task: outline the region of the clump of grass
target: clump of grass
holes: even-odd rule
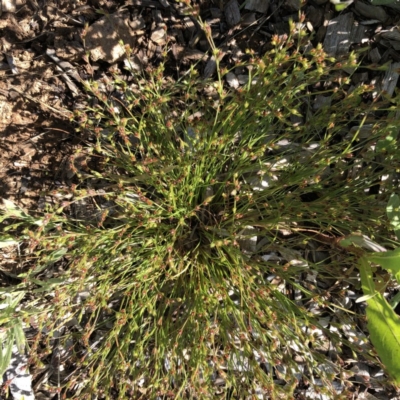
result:
[[[393,174],[392,163],[397,153],[396,139],[387,147],[375,144],[394,135],[396,124],[390,104],[367,99],[373,88],[361,85],[349,91],[349,79],[342,66],[354,66],[354,55],[339,67],[318,48],[303,56],[301,34],[284,41],[274,37],[275,48],[261,58],[252,57],[244,65],[249,71],[249,83],[238,90],[226,93],[221,80],[228,71],[219,70],[220,80],[215,84],[200,81],[194,67],[179,82],[170,82],[163,74],[163,64],[130,84],[114,79],[115,95],[107,97],[96,83],[86,83],[94,105],[76,113],[82,129],[92,132],[93,140],[84,151],[89,161],[78,172],[80,182],[68,191],[69,199],[44,215],[37,227],[23,230],[29,248],[33,269],[19,276],[24,280],[15,288],[33,291],[33,307],[24,310],[34,314],[41,333],[32,344],[31,361],[43,336],[47,336],[47,351],[51,352],[50,335],[57,330],[59,339],[72,353],[65,367],[74,374],[62,383],[66,395],[82,399],[94,394],[106,398],[223,398],[228,394],[241,399],[261,389],[272,398],[292,395],[301,378],[309,385],[319,378],[326,386],[319,389],[332,392],[333,374],[317,367],[329,359],[317,349],[318,339],[312,334],[312,326],[322,328],[339,350],[346,340],[323,329],[306,305],[315,300],[322,307],[332,305],[317,287],[303,284],[301,277],[313,271],[323,278],[338,278],[353,261],[333,246],[336,238],[357,230],[374,237],[387,237],[388,223],[383,218],[387,193],[392,193],[392,179],[381,180],[382,176]],[[317,264],[305,258],[305,247],[312,240],[331,246],[329,259]],[[95,213],[77,217],[76,208],[84,201],[94,204]],[[320,95],[330,99],[330,106],[314,107],[314,99]],[[302,369],[294,356],[301,356]],[[287,293],[298,292],[300,300]]]

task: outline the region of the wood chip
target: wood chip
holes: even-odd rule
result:
[[[241,18],[239,5],[237,0],[230,0],[226,5],[224,10],[225,14],[226,21],[229,26],[232,27],[238,24],[239,23]]]
[[[166,42],[166,31],[163,26],[158,25],[153,31],[152,31],[150,39],[154,42],[159,45],[164,45]]]
[[[132,21],[130,18],[130,13],[126,11],[118,11],[118,12],[104,16],[91,25],[88,29],[85,39],[86,49],[90,51],[92,60],[96,61],[100,59],[113,63],[121,59],[126,53],[124,46],[121,43],[127,44],[134,49],[137,38],[141,33],[140,28],[146,26],[143,17],[139,16]]]
[[[358,397],[359,400],[378,400],[382,398],[380,397],[379,399],[375,396],[367,392],[360,392],[357,397]]]
[[[256,16],[254,12],[250,12],[252,13],[247,13],[244,15],[243,16],[241,25],[242,27],[246,27],[252,25],[256,23]]]
[[[294,114],[291,114],[290,116],[290,120],[293,125],[294,126],[298,126],[303,125],[304,121],[304,118]]]
[[[355,84],[364,83],[368,82],[368,76],[369,78],[368,72],[363,72],[361,73],[354,73],[352,79]]]
[[[339,16],[329,21],[325,38],[323,43],[323,47],[326,53],[330,56],[338,56],[342,55],[347,54],[350,46],[350,37],[354,20],[353,19],[352,13],[348,13]]]
[[[125,60],[124,58],[124,65],[127,70],[132,71],[139,72],[143,70],[143,65],[140,59],[137,55],[132,55],[128,61],[127,57]]]
[[[153,10],[152,13],[153,20],[157,23],[164,23],[162,14],[160,10]]]
[[[230,72],[226,74],[225,78],[228,84],[231,88],[237,89],[240,86],[239,81],[235,74],[231,72]]]
[[[375,19],[372,19],[368,20],[360,21],[360,24],[365,25],[372,25],[380,23],[380,21]]]
[[[148,43],[147,50],[147,58],[150,59],[155,55],[157,49],[157,45],[151,41]]]
[[[390,98],[393,94],[396,87],[399,76],[400,62],[396,62],[391,64],[390,64],[389,68],[386,72],[381,82],[381,83],[380,87],[382,91],[386,92]]]
[[[247,226],[239,233],[238,238],[238,242],[242,250],[249,253],[255,253],[256,251],[257,245],[257,241],[258,237],[256,236],[257,230],[252,226]]]
[[[171,48],[173,57],[176,59],[174,60],[180,61],[183,57],[185,51],[185,47],[181,45],[175,44],[173,44]]]
[[[184,62],[189,61],[197,61],[202,59],[205,57],[205,53],[203,51],[195,49],[189,49],[189,48],[185,50],[183,60]]]
[[[285,3],[285,5],[289,10],[294,11],[299,11],[301,7],[301,0],[286,0]]]
[[[214,18],[221,18],[222,16],[222,11],[218,8],[211,8],[210,11],[211,17]]]
[[[7,62],[10,68],[12,73],[14,74],[18,74],[19,72],[14,62],[14,60],[13,56],[9,54],[5,54]]]
[[[326,97],[322,95],[317,95],[314,102],[313,107],[313,108],[315,111],[320,109],[322,108],[329,107],[331,104],[332,98],[329,96]]]
[[[129,27],[135,31],[139,31],[145,28],[146,27],[145,22],[143,18],[139,16],[138,16],[132,19],[128,18],[128,23]]]
[[[72,64],[67,61],[61,60],[58,56],[57,58],[56,53],[54,49],[47,49],[46,51],[46,55],[54,62],[66,73],[70,76],[74,78],[76,81],[80,83],[81,81],[79,74],[73,66]]]
[[[76,85],[75,85],[69,77],[63,70],[63,69],[56,65],[56,70],[59,71],[62,78],[70,90],[73,97],[74,97],[78,96],[80,92]]]
[[[357,24],[354,24],[351,30],[350,39],[350,44],[357,43],[362,43],[365,41],[369,41],[365,34],[366,30],[365,26]]]
[[[375,6],[358,1],[357,0],[354,4],[354,8],[356,12],[360,14],[364,17],[367,18],[376,19],[383,23],[387,21],[388,19],[388,15],[384,9],[382,8],[384,7]]]
[[[247,84],[249,80],[249,76],[245,74],[241,74],[237,75],[238,80],[241,85]]]
[[[196,31],[196,27],[194,23],[190,17],[185,17],[183,20],[185,27],[190,33],[191,34],[195,33]]]
[[[211,57],[210,57],[206,65],[204,70],[203,77],[206,79],[210,77],[215,73],[217,65],[216,60],[214,56],[213,56]]]
[[[238,62],[243,58],[244,54],[238,45],[237,45],[235,40],[231,43],[230,48],[231,46],[231,57],[234,62]]]
[[[368,365],[358,362],[350,370],[354,372],[356,380],[362,383],[368,383],[370,379],[370,374]]]
[[[269,7],[269,0],[248,0],[246,3],[245,8],[246,10],[255,11],[261,13],[266,13]]]
[[[381,55],[378,48],[376,47],[369,52],[369,57],[372,63],[378,64],[381,59]]]
[[[391,46],[392,46],[394,50],[399,51],[400,51],[400,42],[396,40],[391,40],[389,41]]]
[[[308,7],[307,14],[308,19],[311,25],[311,29],[309,30],[315,30],[319,28],[323,24],[324,20],[324,10],[320,7],[315,7],[311,5],[311,6]]]
[[[164,7],[164,2],[151,0],[127,0],[125,4],[125,5],[129,5],[138,7],[149,8],[159,8],[160,6]]]
[[[199,50],[195,49],[185,48],[187,47],[176,44],[172,45],[172,53],[174,57],[177,61],[183,61],[184,63],[188,61],[196,61],[200,60],[205,57],[205,53]]]
[[[8,12],[13,13],[17,11],[17,9],[24,5],[27,2],[24,0],[0,0],[0,17],[2,13]]]
[[[397,30],[384,31],[379,34],[379,36],[385,39],[390,40],[400,41],[400,32],[396,29]]]

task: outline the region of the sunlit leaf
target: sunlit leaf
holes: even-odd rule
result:
[[[389,200],[386,210],[387,210],[387,214],[391,224],[398,239],[399,241],[400,239],[400,199],[398,195],[396,194],[392,194]]]
[[[25,351],[26,344],[26,340],[25,336],[21,323],[18,321],[14,326],[13,328],[16,341],[16,343],[18,350],[20,353],[24,353]]]
[[[377,264],[381,266],[385,269],[392,273],[400,284],[400,248],[390,251],[386,252],[369,254],[368,256],[368,260]]]
[[[386,367],[388,371],[397,383],[400,383],[400,320],[383,296],[375,291],[371,267],[367,259],[362,257],[360,261],[360,272],[362,287],[365,296],[372,296],[366,299],[368,305],[366,311],[368,322],[368,328],[370,335],[370,339],[383,363]]]
[[[12,330],[8,330],[6,334],[6,336],[5,341],[3,338],[0,354],[0,376],[1,374],[2,376],[9,366],[12,355],[12,350],[14,343],[14,331]]]

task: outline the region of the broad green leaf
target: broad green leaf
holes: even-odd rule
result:
[[[398,195],[396,194],[392,194],[389,200],[386,210],[387,210],[387,214],[391,224],[398,239],[399,241],[400,239],[400,199]]]
[[[18,350],[21,354],[24,354],[25,353],[26,341],[25,335],[20,321],[18,321],[13,328],[16,341],[16,343]]]
[[[14,335],[13,330],[9,330],[6,334],[6,340],[3,340],[3,344],[0,348],[1,349],[0,354],[0,376],[2,376],[5,372],[9,366],[11,360],[12,354],[12,350],[14,342]]]
[[[396,383],[400,383],[400,320],[383,296],[375,291],[371,266],[366,258],[363,256],[360,260],[360,274],[363,291],[366,296],[371,295],[372,297],[367,300],[367,309],[366,311],[371,342],[374,346],[381,360]]]
[[[5,297],[5,301],[0,304],[6,304],[6,307],[0,307],[4,310],[12,310],[13,313],[15,311],[14,310],[18,305],[20,301],[21,301],[25,294],[25,292],[23,291],[16,292],[14,287],[14,292],[10,293],[4,292],[3,296],[1,297]]]
[[[0,318],[0,325],[8,324],[12,319],[13,318],[9,316],[5,316],[1,315]]]
[[[3,296],[7,298],[0,304],[0,325],[9,323],[15,319],[14,315],[16,307],[17,307],[24,296],[26,292],[18,292],[16,293],[4,293]]]
[[[394,139],[394,137],[389,135],[390,136],[385,137],[385,138],[378,141],[376,147],[376,151],[379,153],[387,150],[387,146],[389,146]]]
[[[387,270],[395,276],[397,281],[400,283],[400,248],[394,250],[385,252],[368,254],[368,260],[377,264],[381,266]]]
[[[14,309],[13,310],[18,306],[20,302],[23,298],[25,296],[25,292],[24,291],[20,291],[20,292],[13,293],[13,294],[9,296],[9,302],[10,308]]]

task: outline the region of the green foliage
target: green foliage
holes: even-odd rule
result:
[[[369,256],[360,258],[360,273],[363,292],[371,297],[366,300],[368,305],[367,308],[368,329],[370,334],[370,338],[378,353],[383,363],[393,377],[396,383],[400,383],[400,365],[399,361],[400,353],[400,318],[393,310],[381,293],[376,291],[374,283],[372,270],[369,261],[377,257]],[[381,263],[384,267],[385,262]]]
[[[368,325],[371,341],[375,347],[383,363],[396,382],[400,384],[400,318],[392,309],[397,306],[399,299],[397,294],[390,305],[380,292],[376,285],[372,269],[370,263],[378,264],[392,274],[400,285],[400,247],[390,252],[373,242],[368,238],[357,235],[350,235],[340,241],[341,246],[348,248],[353,244],[359,248],[364,248],[378,252],[368,253],[362,250],[364,254],[360,257],[359,266],[362,288],[364,295],[359,301],[366,301],[368,305],[367,310]],[[387,214],[398,235],[398,195],[392,195],[389,200],[387,208]]]
[[[387,214],[394,231],[396,235],[398,240],[400,241],[400,199],[398,195],[396,194],[392,194],[390,198],[389,202],[387,206]]]
[[[215,83],[201,81],[193,67],[178,82],[171,82],[164,74],[163,65],[133,79],[132,85],[117,78],[111,83],[119,96],[107,96],[96,82],[86,84],[93,106],[75,113],[81,130],[90,131],[93,139],[82,153],[88,160],[80,169],[71,161],[80,181],[64,193],[68,198],[36,219],[6,202],[2,220],[10,233],[23,233],[5,240],[24,241],[29,260],[14,290],[32,293],[34,300],[26,299],[17,318],[33,313],[41,330],[45,327],[48,337],[57,330],[60,344],[71,350],[70,365],[76,365],[73,376],[61,384],[81,400],[95,394],[107,396],[112,391],[121,398],[153,398],[164,395],[180,398],[215,398],[217,377],[223,381],[223,394],[229,391],[240,399],[261,387],[271,396],[291,396],[298,382],[292,373],[300,368],[293,356],[302,355],[307,372],[298,372],[308,380],[321,379],[329,393],[333,376],[317,368],[327,357],[313,348],[319,344],[310,327],[319,327],[338,347],[351,344],[321,326],[305,305],[314,300],[324,308],[334,307],[315,286],[303,284],[302,273],[314,272],[321,278],[339,277],[344,266],[352,266],[353,258],[332,246],[329,260],[314,263],[301,255],[310,241],[328,236],[330,242],[357,230],[378,239],[387,237],[388,224],[382,217],[388,194],[393,191],[393,179],[381,180],[381,175],[392,174],[395,148],[375,147],[376,143],[394,130],[393,105],[381,100],[363,102],[373,88],[361,85],[350,92],[344,66],[355,66],[355,56],[338,66],[318,48],[303,56],[304,33],[296,32],[286,41],[274,36],[274,48],[261,59],[252,58],[240,65],[249,71],[249,83],[235,92],[225,92],[222,80],[227,72],[218,68],[219,80]],[[314,106],[317,95],[330,99],[330,105]],[[286,382],[285,386],[274,383],[274,371]],[[42,337],[38,335],[31,347],[33,355]],[[368,194],[374,185],[380,184],[380,194]],[[286,294],[299,290],[301,302]],[[95,210],[78,211],[90,203]],[[383,306],[375,299],[371,311]],[[268,260],[271,254],[279,255],[279,261]],[[257,244],[248,243],[256,235]],[[361,132],[368,125],[368,135]]]
[[[1,345],[0,352],[0,373],[2,376],[9,366],[12,354],[14,343],[16,343],[18,350],[22,353],[25,351],[26,345],[25,335],[23,331],[21,321],[16,318],[16,309],[25,294],[24,292],[16,292],[12,293],[5,293],[1,296],[5,299],[0,304],[0,327],[1,325],[0,340]]]
[[[368,258],[370,261],[380,265],[394,275],[400,285],[400,248],[391,251],[380,253],[370,254]]]

